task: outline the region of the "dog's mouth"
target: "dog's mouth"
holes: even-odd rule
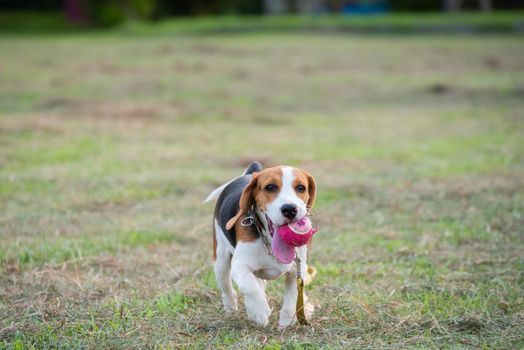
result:
[[[267,214],[264,214],[266,218],[266,220],[268,224],[269,232],[271,236],[272,238],[274,234],[274,226],[272,221]]]
[[[273,256],[281,263],[286,264],[292,263],[295,257],[295,253],[294,249],[286,244],[282,239],[279,234],[275,234],[275,230],[279,230],[281,226],[274,225],[272,221],[267,214],[265,214],[266,218],[268,224],[269,232],[272,238],[271,241],[271,248]],[[285,222],[282,226],[287,224]]]
[[[292,262],[295,258],[295,246],[302,245],[305,243],[299,243],[298,245],[292,244],[291,245],[281,237],[280,229],[286,225],[297,235],[306,237],[305,233],[311,231],[311,223],[305,216],[300,219],[294,220],[290,220],[289,222],[279,226],[274,224],[268,215],[264,213],[267,222],[269,233],[272,237],[271,242],[271,248],[273,256],[281,263],[288,264]],[[315,229],[313,233],[307,236],[307,240],[311,239],[311,235],[315,233],[317,229]],[[277,229],[279,233],[275,234]]]
[[[287,225],[291,227],[296,227],[297,224],[298,226],[300,222],[304,220],[305,216],[299,219],[289,220],[281,225],[275,225],[269,216],[265,213],[264,214],[266,217],[267,225],[271,236],[272,238],[275,233],[275,228],[277,231],[281,227]]]
[[[301,218],[300,219],[296,218],[292,220],[286,220],[286,222],[281,225],[275,225],[268,215],[265,213],[264,213],[268,226],[271,237],[273,237],[275,230],[275,226],[277,230],[282,226],[289,225],[291,225],[300,221],[304,219],[305,216]]]

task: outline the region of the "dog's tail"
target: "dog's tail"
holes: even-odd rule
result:
[[[204,203],[205,203],[216,200],[220,195],[226,186],[231,182],[236,179],[236,178],[222,185],[211,192],[203,202]],[[260,162],[256,161],[252,161],[249,165],[244,171],[242,175],[247,175],[252,174],[256,172],[260,172],[262,170],[262,166]]]

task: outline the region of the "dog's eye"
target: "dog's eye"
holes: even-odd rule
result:
[[[296,188],[297,191],[301,193],[305,191],[306,189],[304,185],[297,185]]]
[[[276,185],[272,184],[267,184],[269,185],[265,186],[265,190],[268,192],[274,192],[278,190],[278,187]]]

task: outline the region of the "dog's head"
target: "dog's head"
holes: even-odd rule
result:
[[[296,168],[285,166],[279,166],[268,168],[258,173],[254,173],[249,183],[244,189],[239,202],[239,211],[234,217],[230,219],[226,225],[226,229],[231,229],[238,220],[254,205],[260,210],[266,214],[273,224],[281,226],[304,217],[313,206],[316,194],[316,184],[314,178],[308,173],[302,170]]]

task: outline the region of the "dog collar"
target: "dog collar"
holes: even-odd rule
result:
[[[274,233],[274,226],[270,219],[267,216],[267,215],[258,209],[251,208],[248,213],[248,215],[243,218],[240,224],[245,227],[253,226],[255,231],[257,232],[261,239],[263,243],[266,253],[273,258],[274,261],[280,264],[285,264],[277,258],[273,253],[271,246],[272,241]]]

